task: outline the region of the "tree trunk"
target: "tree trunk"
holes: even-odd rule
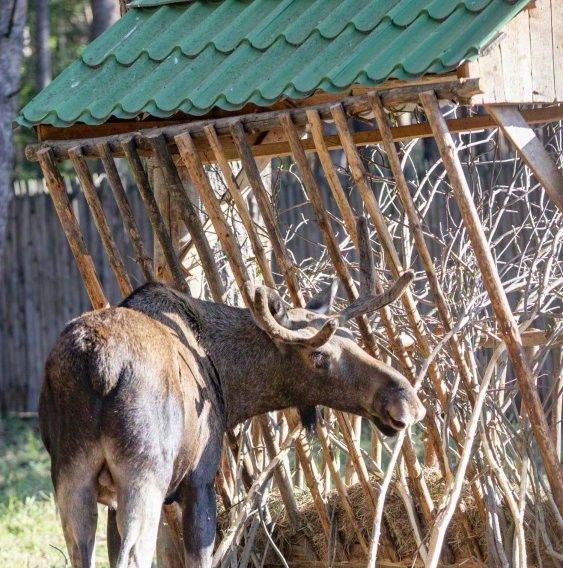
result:
[[[34,38],[36,62],[36,90],[39,92],[48,85],[51,80],[51,54],[49,44],[50,33],[49,12],[48,0],[35,0],[35,38]]]
[[[11,179],[13,156],[12,123],[15,117],[17,109],[20,80],[20,65],[22,56],[23,32],[26,19],[26,0],[1,0],[0,5],[0,267],[4,265],[3,261],[5,250],[8,210],[12,195]]]
[[[91,30],[90,36],[92,40],[96,38],[118,19],[120,15],[119,4],[119,0],[91,0],[92,17]]]

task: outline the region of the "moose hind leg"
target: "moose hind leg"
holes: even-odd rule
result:
[[[213,482],[186,480],[183,493],[183,513],[182,517],[186,568],[210,568],[212,564],[212,558],[216,529],[216,502]]]
[[[117,515],[116,510],[112,508],[108,508],[107,529],[107,540],[109,563],[111,568],[115,568],[117,564],[119,553],[121,546],[121,539],[117,525]]]
[[[125,487],[118,495],[118,505],[116,513],[117,525],[121,539],[119,553],[115,564],[116,568],[150,568],[155,549],[161,509],[164,498],[164,492],[153,484],[145,483],[139,485],[132,483],[129,487]]]
[[[58,486],[56,493],[56,499],[61,519],[63,531],[72,567],[77,568],[90,568],[94,566],[94,550],[97,521],[97,497],[95,485],[91,484],[84,485],[63,483]]]

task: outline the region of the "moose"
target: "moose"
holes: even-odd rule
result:
[[[163,502],[177,501],[181,507],[185,566],[207,568],[211,567],[216,527],[214,480],[219,467],[222,442],[226,430],[255,415],[289,407],[322,405],[369,418],[384,435],[392,435],[424,418],[425,410],[412,386],[399,372],[370,356],[357,345],[344,323],[363,314],[370,314],[398,298],[414,278],[411,271],[404,272],[388,290],[377,295],[366,221],[359,221],[361,294],[336,316],[329,315],[337,292],[334,284],[310,300],[306,307],[289,309],[272,288],[247,286],[248,310],[196,299],[161,283],[145,283],[119,305],[84,314],[68,323],[47,359],[39,409],[40,433],[51,458],[52,481],[72,567],[92,567],[98,502],[108,506],[108,549],[111,567],[151,567]]]

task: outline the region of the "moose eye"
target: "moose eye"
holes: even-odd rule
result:
[[[310,356],[313,366],[318,369],[329,369],[329,358],[328,354],[320,351],[313,351]]]

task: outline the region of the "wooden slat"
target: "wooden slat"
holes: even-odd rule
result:
[[[48,147],[37,153],[40,166],[62,226],[75,259],[92,305],[94,309],[104,308],[108,304],[101,286],[91,257],[86,247],[81,230],[72,212],[65,185],[59,172],[52,152]]]
[[[176,287],[181,291],[189,294],[189,289],[182,274],[181,268],[170,237],[149,183],[148,178],[132,138],[123,142],[123,152],[127,157],[130,169],[143,201],[152,227],[155,235],[161,247],[169,269]]]
[[[244,202],[244,197],[236,177],[232,171],[220,140],[213,126],[209,125],[204,129],[209,143],[214,153],[215,159],[221,171],[230,195],[234,203],[249,238],[252,249],[266,285],[275,289],[275,283],[273,279],[269,268],[270,264],[261,241],[256,232],[253,222]]]
[[[563,73],[560,72],[563,67],[563,3],[558,0],[551,0],[551,27],[553,50],[553,63],[555,87],[555,95],[558,101],[563,101]],[[548,28],[544,33],[549,34]]]
[[[434,93],[429,92],[421,95],[421,100],[430,123],[459,207],[483,278],[483,282],[488,294],[518,382],[527,413],[529,417],[533,433],[539,448],[550,486],[559,511],[563,513],[563,475],[553,446],[550,439],[548,424],[537,391],[534,386],[534,377],[526,359],[519,330],[511,310],[492,256],[488,242],[482,226],[453,141],[440,110],[438,102]]]
[[[132,292],[132,288],[130,280],[119,252],[114,241],[111,231],[109,227],[90,172],[81,151],[80,147],[76,147],[69,150],[69,154],[81,186],[100,237],[110,265],[115,277],[122,296],[124,297],[128,295]]]
[[[152,281],[154,278],[152,267],[152,259],[146,254],[143,242],[127,197],[113,158],[106,144],[101,144],[99,148],[102,163],[104,167],[110,187],[119,210],[125,232],[129,237],[131,243],[135,254],[135,258],[144,276],[147,281]]]
[[[509,139],[522,158],[538,179],[555,205],[563,212],[563,175],[558,169],[552,158],[545,149],[533,130],[528,124],[515,106],[488,106],[487,109]]]
[[[247,297],[244,284],[250,280],[241,252],[240,247],[223,213],[219,202],[215,195],[210,182],[202,164],[192,139],[188,133],[176,137],[176,142],[182,159],[188,170],[190,178],[200,197],[205,209],[211,220],[222,248],[230,262],[231,269],[237,284],[247,305],[252,301]]]
[[[552,35],[549,31],[552,27],[551,10],[551,4],[553,0],[535,0],[534,7],[528,11],[532,70],[532,78],[533,98],[534,102],[550,102],[555,100],[555,90],[554,57]],[[563,20],[554,25],[563,26]]]
[[[231,135],[241,158],[242,165],[246,172],[267,230],[279,268],[287,283],[289,294],[296,305],[304,306],[304,300],[301,293],[296,275],[296,269],[282,240],[272,209],[271,204],[253,156],[241,122],[235,122],[232,126]]]
[[[358,296],[358,292],[349,271],[332,230],[329,217],[326,208],[322,201],[321,192],[318,186],[304,151],[295,126],[287,114],[280,117],[281,124],[291,148],[293,156],[301,174],[301,178],[308,198],[313,209],[316,221],[330,256],[332,263],[350,301],[354,301]],[[356,318],[363,339],[369,353],[373,356],[377,348],[366,317]]]
[[[505,35],[500,44],[500,52],[502,64],[501,68],[504,85],[504,100],[498,102],[509,102],[524,103],[533,101],[532,72],[532,63],[530,47],[529,17],[527,11],[522,11],[502,29]],[[537,65],[542,65],[541,60],[533,63]],[[543,54],[542,59],[547,55]]]
[[[181,180],[168,150],[166,143],[161,133],[147,139],[164,174],[167,188],[171,196],[176,202],[179,208],[179,216],[186,225],[196,249],[204,271],[210,291],[214,301],[221,302],[226,294],[221,278],[214,260],[214,256],[205,233],[197,211],[192,202]]]
[[[323,131],[323,125],[318,111],[311,110],[307,112],[307,118],[311,127],[311,132],[315,150],[321,163],[328,184],[337,204],[347,231],[355,245],[358,246],[358,242],[354,214],[343,188],[330,155],[329,149]]]

